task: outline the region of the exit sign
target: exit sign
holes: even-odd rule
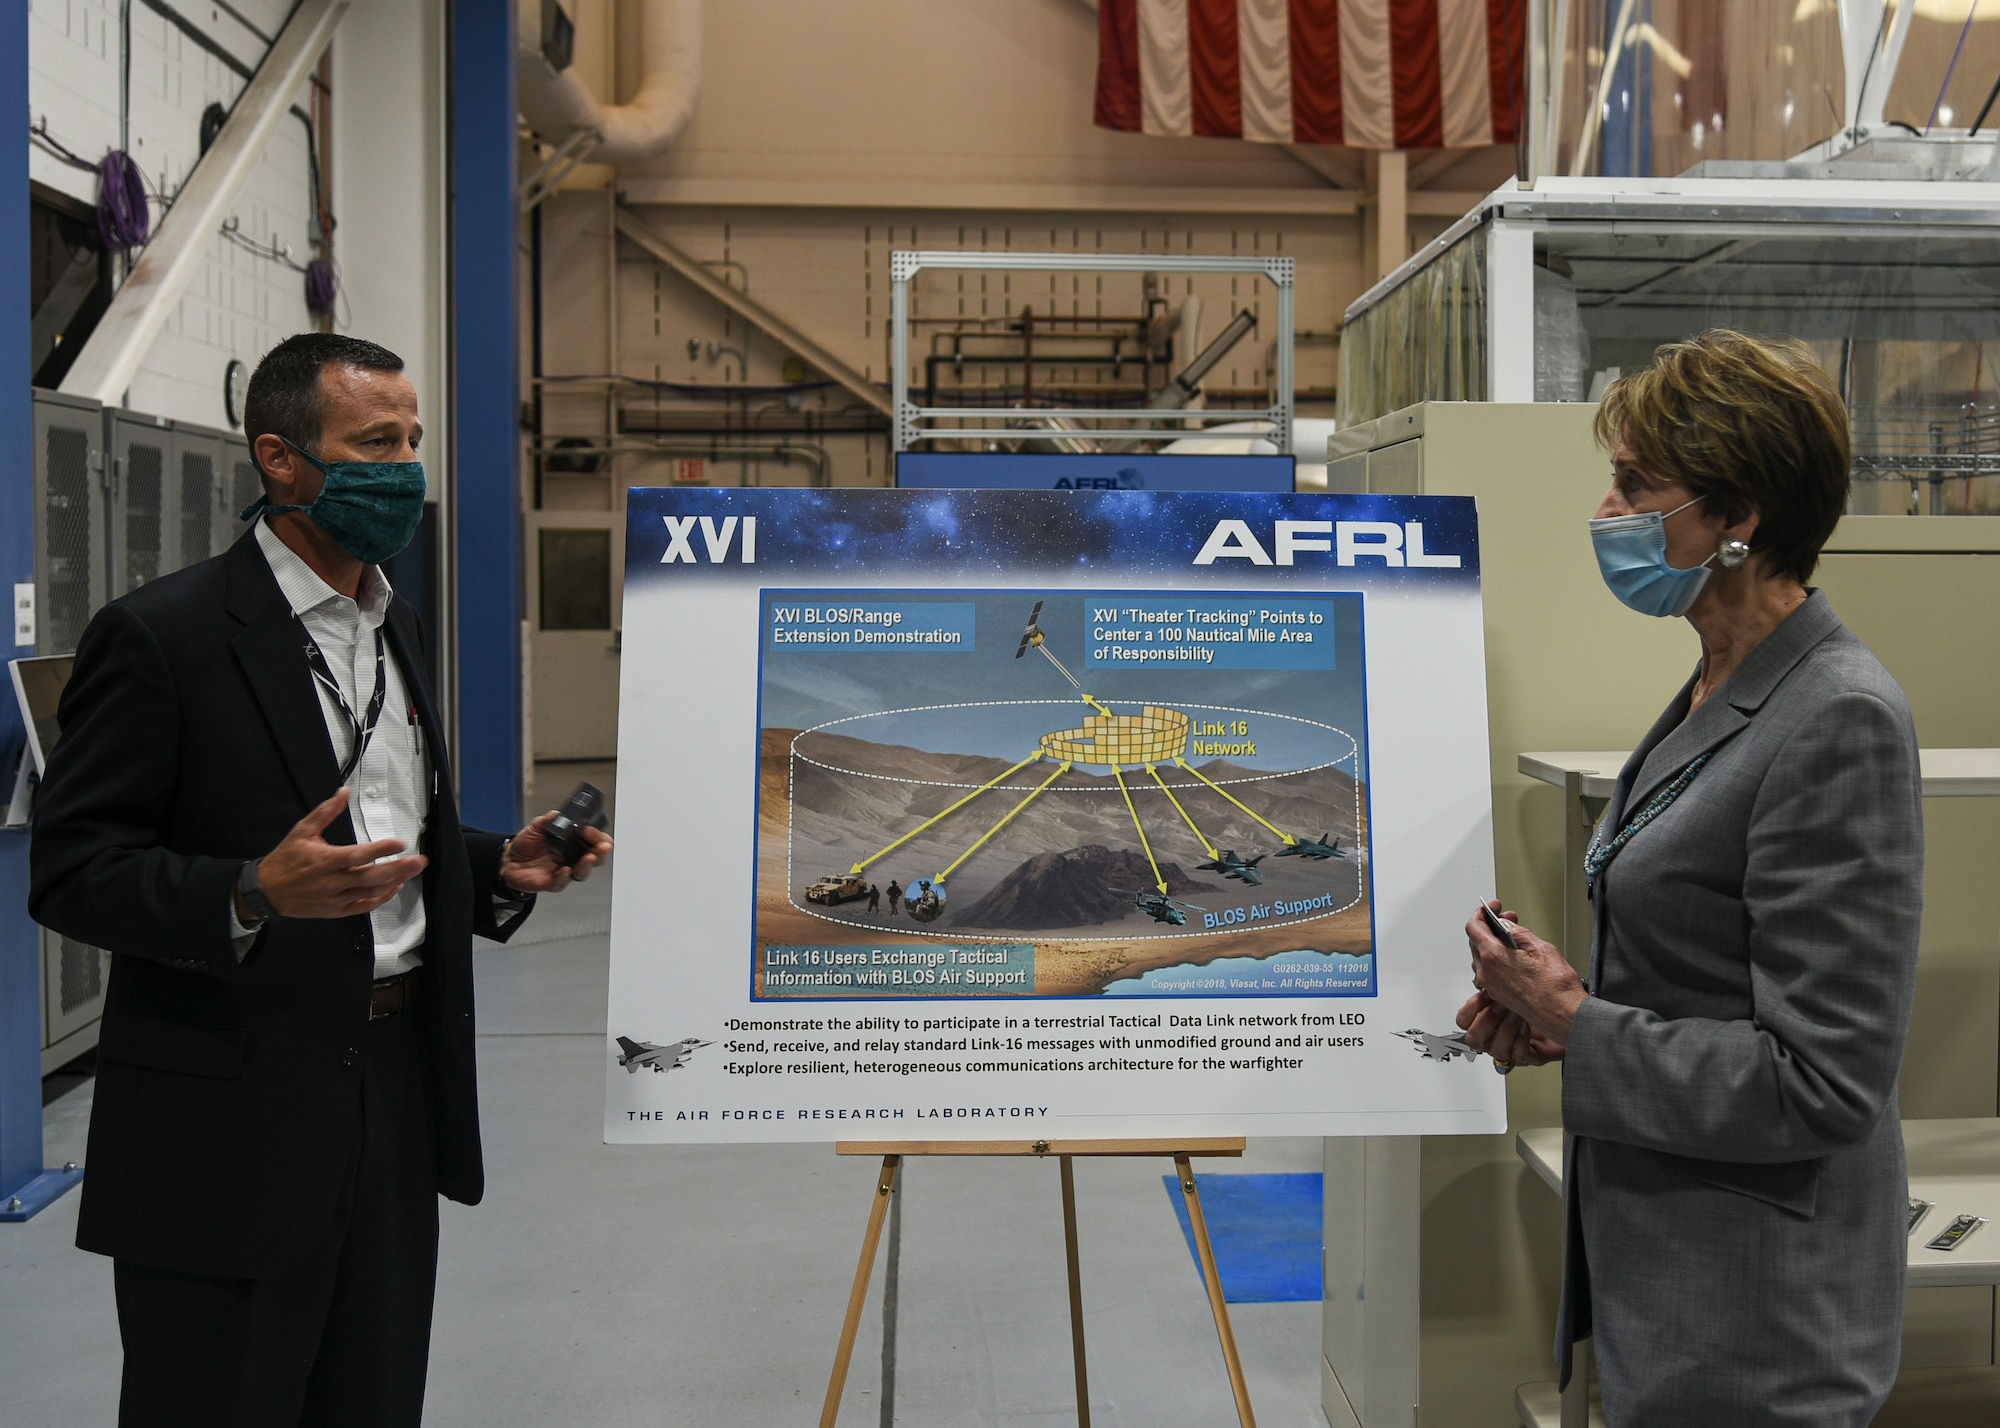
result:
[[[682,458],[675,463],[675,484],[707,484],[706,462],[705,458]]]

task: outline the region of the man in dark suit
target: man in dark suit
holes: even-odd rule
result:
[[[460,826],[416,614],[392,593],[378,566],[414,533],[424,496],[416,395],[395,354],[354,338],[314,333],[288,339],[264,358],[249,385],[245,417],[267,493],[250,532],[224,554],[148,584],[101,610],[83,635],[40,797],[32,855],[31,911],[42,924],[113,952],[77,1243],[112,1258],[125,1361],[119,1424],[262,1428],[278,1425],[417,1425],[421,1416],[437,1255],[437,1194],[474,1204],[484,1189],[475,1085],[471,936],[506,939],[540,893],[558,891],[609,855],[610,839],[593,829],[573,870],[551,857],[543,814],[511,838]]]

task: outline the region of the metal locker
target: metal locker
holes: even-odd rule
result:
[[[249,523],[240,520],[240,513],[257,499],[262,492],[261,477],[247,442],[238,437],[226,437],[224,442],[228,492],[217,548],[226,548],[249,530]]]
[[[111,954],[45,928],[42,932],[44,1005],[43,1072],[44,1076],[97,1044]]]
[[[178,482],[170,478],[174,441],[173,425],[166,420],[115,410],[107,415],[108,443],[112,471],[110,513],[110,596],[114,599],[175,568],[178,509]]]
[[[225,436],[211,429],[177,424],[174,442],[174,467],[177,507],[175,558],[172,568],[179,569],[220,553],[227,543],[223,528],[229,485],[226,474]]]
[[[33,394],[34,561],[37,615],[37,650],[44,655],[73,652],[90,617],[108,599],[103,506],[103,411],[96,401],[36,389]]]

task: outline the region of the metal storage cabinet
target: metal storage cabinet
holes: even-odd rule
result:
[[[223,548],[220,538],[227,493],[225,452],[222,435],[199,428],[176,426],[173,445],[173,470],[176,483],[177,517],[173,570],[210,558]]]
[[[106,523],[104,505],[103,410],[96,401],[37,390],[33,395],[35,571],[38,651],[47,655],[73,651],[90,617],[107,599]]]
[[[41,1063],[44,1076],[97,1045],[111,954],[43,927],[41,934],[43,954],[44,1030]]]
[[[106,413],[106,445],[111,458],[110,543],[110,596],[114,599],[175,568],[173,548],[177,542],[179,482],[169,479],[174,443],[174,428],[169,421],[116,410]]]
[[[247,524],[239,519],[239,514],[262,494],[261,478],[247,442],[238,436],[228,436],[223,440],[227,497],[215,544],[217,552],[225,549],[249,529]]]
[[[39,653],[73,652],[90,619],[104,604],[164,574],[219,554],[245,530],[236,515],[262,488],[246,442],[231,434],[101,406],[86,399],[37,390],[34,395],[35,563]],[[110,955],[99,949],[42,929],[43,1070],[45,1074],[96,1046]]]
[[[33,393],[35,560],[38,654],[73,652],[91,617],[108,599],[108,485],[104,446],[107,416],[93,400],[38,390]],[[43,928],[41,965],[43,996],[42,1070],[45,1075],[96,1045],[109,954]]]

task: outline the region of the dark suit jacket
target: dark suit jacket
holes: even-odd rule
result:
[[[1917,734],[1900,687],[1815,590],[1692,715],[1685,688],[1627,762],[1599,830],[1608,839],[1703,752],[1711,758],[1671,805],[1627,844],[1595,884],[1591,992],[1573,1026],[1563,1070],[1567,1255],[1558,1347],[1567,1379],[1570,1341],[1594,1332],[1606,1419],[1615,1423],[1867,1425],[1897,1376],[1906,1257],[1906,1181],[1896,1085],[1913,1007],[1922,898],[1923,834]]]
[[[369,1012],[374,952],[369,916],[269,923],[240,964],[230,941],[230,895],[242,861],[267,853],[340,782],[298,623],[254,538],[247,535],[224,554],[150,583],[101,610],[86,629],[60,709],[62,731],[40,791],[33,837],[30,911],[41,924],[112,952],[78,1235],[78,1246],[172,1271],[258,1278],[294,1266],[329,1234],[360,1139],[360,1052]],[[386,619],[387,638],[418,711],[435,773],[425,844],[427,932],[416,1005],[427,1039],[441,1191],[473,1204],[484,1190],[474,1067],[473,933],[504,940],[520,917],[498,926],[493,913],[502,835],[461,828],[415,613],[397,598]],[[356,841],[345,813],[324,831],[329,843]]]

